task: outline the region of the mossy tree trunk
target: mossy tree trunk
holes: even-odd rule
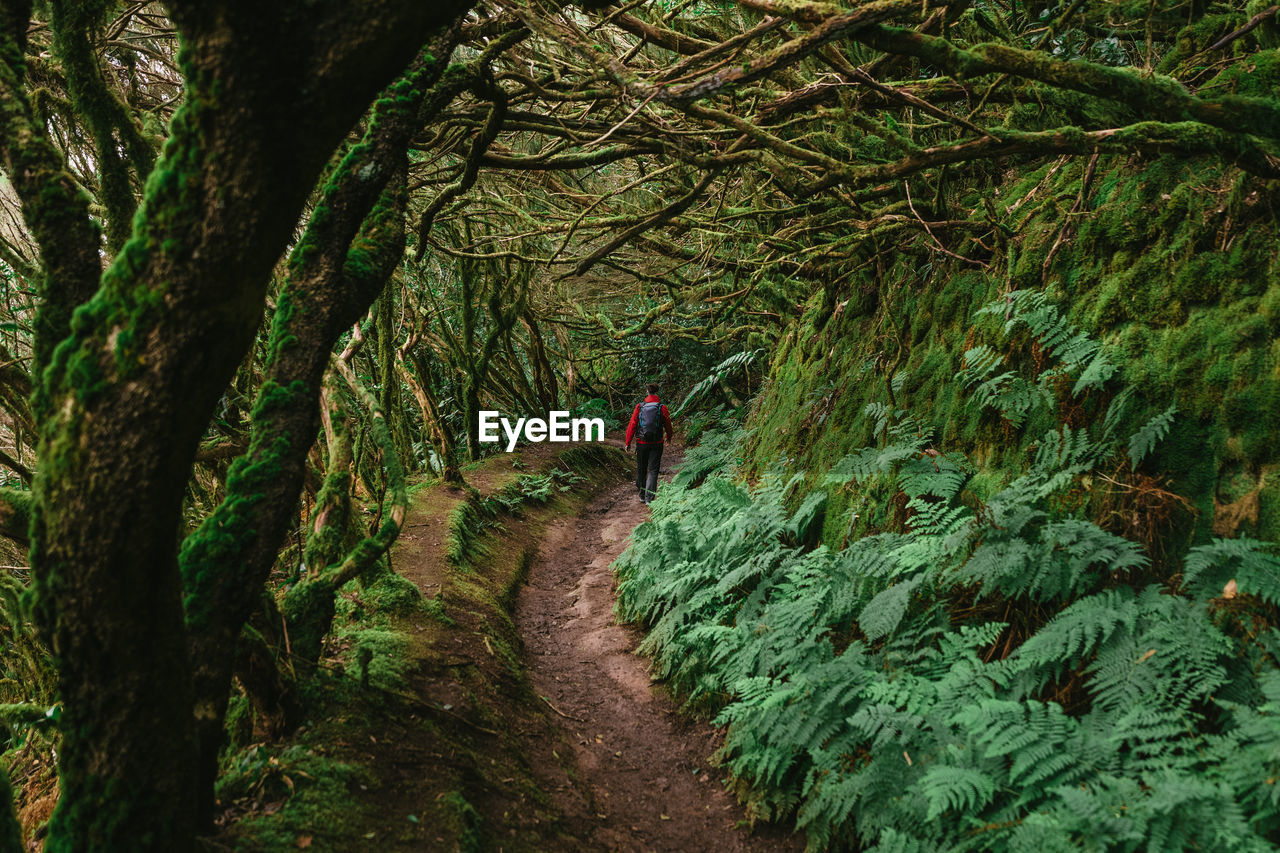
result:
[[[536,316],[532,310],[526,310],[522,317],[529,336],[528,357],[533,369],[537,396],[543,408],[547,410],[555,409],[559,404],[559,389],[556,374],[547,353],[547,349]]]
[[[337,591],[347,583],[373,569],[399,535],[407,511],[408,499],[404,469],[400,462],[387,420],[375,394],[365,387],[345,361],[338,359],[333,364],[366,410],[368,430],[381,457],[382,466],[386,472],[389,495],[388,512],[376,531],[363,538],[350,549],[341,548],[345,527],[340,513],[333,513],[327,518],[317,517],[314,534],[327,544],[316,552],[315,565],[305,578],[289,590],[282,603],[282,611],[291,628],[295,661],[305,674],[319,661],[323,638],[329,633],[334,616]],[[341,471],[334,470],[330,474],[340,478]]]
[[[288,282],[277,300],[267,374],[253,411],[250,449],[228,473],[226,499],[182,545],[181,568],[187,592],[186,613],[195,677],[202,791],[210,790],[215,777],[235,643],[291,522],[305,473],[305,459],[320,427],[319,391],[334,342],[377,298],[403,256],[408,142],[425,118],[420,112],[431,85],[439,79],[453,37],[434,45],[441,58],[424,51],[412,69],[379,99],[362,142],[349,151],[326,186],[304,234],[291,256]]]
[[[211,814],[206,734],[224,707],[236,636],[257,590],[232,593],[234,607],[221,611],[217,577],[240,583],[240,564],[209,558],[188,578],[205,578],[184,592],[177,563],[182,503],[200,435],[257,331],[271,268],[285,245],[322,168],[375,94],[406,67],[432,32],[461,13],[466,2],[426,4],[401,0],[261,4],[176,0],[167,6],[184,40],[185,95],[126,242],[100,279],[98,230],[24,97],[23,48],[29,5],[4,3],[0,109],[5,156],[47,269],[39,325],[42,386],[36,390],[40,466],[35,479],[31,555],[39,618],[56,656],[62,702],[61,800],[49,826],[47,850],[188,850]],[[256,448],[311,442],[315,434],[314,391],[293,378],[265,389],[255,413]],[[273,529],[203,529],[210,553],[240,552],[247,536],[255,552],[279,545]],[[261,469],[253,447],[239,472],[242,482],[288,482],[293,493],[280,502],[291,512],[300,482],[272,460]],[[276,352],[289,351],[289,336],[276,334]],[[365,216],[348,223],[353,237]]]
[[[524,311],[527,303],[528,271],[521,266],[514,276],[510,267],[487,266],[467,260],[459,263],[461,298],[461,337],[454,347],[462,368],[461,391],[469,458],[473,461],[480,458],[479,417],[482,402],[481,393],[489,381],[494,357],[499,347]],[[487,326],[481,336],[480,315],[476,301],[481,298],[485,300]],[[473,240],[469,227],[465,235],[468,244]]]
[[[417,400],[422,413],[424,435],[431,435],[439,457],[442,478],[453,485],[464,486],[465,482],[458,467],[456,450],[452,436],[441,415],[438,402],[433,391],[434,377],[430,362],[415,350],[409,349],[407,355],[402,357],[400,364],[402,378]],[[413,372],[404,361],[405,357],[413,363]]]

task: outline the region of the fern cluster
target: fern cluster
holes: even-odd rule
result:
[[[692,705],[712,709],[727,730],[720,756],[763,819],[794,816],[813,849],[856,848],[880,851],[985,850],[1271,850],[1280,838],[1280,636],[1273,619],[1280,600],[1280,562],[1265,543],[1214,539],[1154,563],[1141,544],[1093,523],[1081,499],[1096,472],[1140,462],[1170,426],[1175,410],[1159,413],[1131,436],[1117,434],[1133,395],[1121,391],[1087,428],[1062,426],[1045,434],[1021,473],[983,501],[964,487],[976,470],[970,459],[934,449],[930,433],[906,412],[868,406],[879,443],[843,459],[828,475],[827,487],[859,489],[889,479],[904,503],[906,520],[835,549],[813,546],[828,492],[795,493],[804,478],[773,473],[752,489],[734,481],[731,470],[710,471],[733,444],[709,442],[693,461],[696,472],[663,492],[617,565],[620,615],[649,627],[642,651]],[[1008,330],[1024,325],[1054,364],[1034,380],[1017,377],[989,347],[966,355],[973,405],[992,407],[1016,424],[1032,406],[1053,404],[1051,382],[1075,395],[1104,389],[1114,373],[1100,345],[1071,328],[1039,295],[1015,294],[987,310],[1004,314]]]

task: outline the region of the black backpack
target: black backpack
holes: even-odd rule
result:
[[[640,407],[638,417],[638,428],[640,439],[646,443],[656,443],[662,440],[661,402],[645,402]]]

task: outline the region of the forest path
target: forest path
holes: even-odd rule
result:
[[[575,779],[543,777],[542,784],[563,816],[563,829],[590,849],[662,851],[766,851],[803,849],[800,839],[777,834],[753,835],[739,827],[746,813],[721,787],[721,773],[709,766],[709,757],[719,745],[715,729],[679,715],[669,695],[650,682],[646,660],[632,653],[643,636],[635,627],[615,624],[612,563],[627,545],[632,529],[650,516],[630,481],[600,492],[578,515],[557,519],[546,531],[517,602],[514,619],[525,646],[525,657],[534,690],[550,702],[565,738],[574,750]],[[673,446],[663,458],[664,480],[681,457]],[[551,750],[554,744],[529,744],[530,756]],[[538,765],[554,774],[559,762],[539,760]]]

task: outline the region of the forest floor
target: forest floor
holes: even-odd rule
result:
[[[727,794],[708,760],[719,744],[713,728],[679,715],[669,695],[650,682],[646,661],[633,653],[643,636],[634,627],[615,624],[612,563],[627,545],[633,528],[649,516],[632,483],[626,482],[600,492],[577,516],[559,518],[547,528],[518,600],[514,619],[524,641],[526,663],[534,688],[556,712],[555,720],[573,748],[575,780],[548,773],[543,779],[568,833],[594,850],[739,851],[803,849],[799,841],[772,833],[770,838],[744,832],[743,809]],[[670,450],[664,459],[664,474],[681,459]],[[555,761],[538,761],[537,767],[555,768]],[[530,743],[530,752],[535,755],[539,745]]]
[[[513,455],[493,456],[463,472],[473,493],[434,484],[418,489],[391,559],[395,571],[421,589],[423,601],[406,611],[381,609],[376,588],[345,592],[323,676],[309,691],[310,720],[287,742],[247,744],[224,760],[222,832],[208,844],[213,850],[413,851],[700,851],[801,850],[803,843],[778,828],[746,829],[745,811],[725,791],[709,759],[719,744],[714,728],[679,714],[669,694],[649,680],[646,661],[632,653],[642,636],[634,627],[613,625],[613,578],[608,568],[648,513],[632,485],[634,457],[625,457],[615,448],[538,445]],[[549,497],[530,498],[531,483],[555,470],[575,470],[575,480],[558,480]],[[680,459],[671,451],[662,468],[666,474]]]

